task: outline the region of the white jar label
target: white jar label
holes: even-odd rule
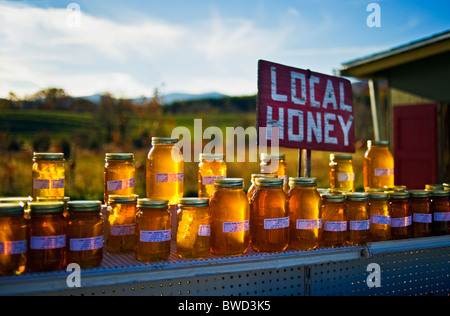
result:
[[[65,181],[65,179],[57,179],[53,180],[47,179],[33,179],[33,189],[43,190],[48,189],[64,189]]]
[[[214,185],[214,181],[218,179],[223,179],[227,177],[225,176],[206,176],[202,177],[202,184],[205,185]]]
[[[434,221],[443,222],[445,222],[450,221],[450,212],[435,212],[434,215]]]
[[[270,230],[275,229],[281,229],[289,227],[289,217],[283,217],[285,218],[266,219],[264,221],[264,229]]]
[[[135,225],[133,224],[129,225],[114,225],[110,227],[110,235],[113,236],[121,236],[134,235],[135,233]]]
[[[355,231],[369,230],[370,226],[370,221],[368,220],[363,220],[359,221],[350,221],[349,229]]]
[[[62,248],[66,247],[66,235],[61,235],[57,236],[32,236],[30,239],[30,248],[34,250],[38,250],[55,249]]]
[[[27,249],[27,244],[26,240],[22,240],[24,241],[1,242],[0,243],[0,255],[14,255],[26,253]]]
[[[391,169],[375,169],[374,174],[375,172],[375,176],[390,176],[394,175],[394,169],[390,168]]]
[[[338,176],[338,181],[341,182],[350,181],[354,181],[355,179],[355,173],[339,173]]]
[[[211,234],[211,232],[210,225],[199,225],[199,226],[198,236],[207,237],[205,236],[210,236]]]
[[[325,231],[336,232],[342,232],[347,231],[347,221],[339,221],[335,222],[325,221],[324,224],[324,229]]]
[[[231,222],[224,222],[223,225],[223,232],[226,233],[240,232],[249,230],[250,226],[249,220],[245,221]]]
[[[317,229],[322,228],[322,219],[297,219],[296,224],[296,229],[301,230],[306,230]]]
[[[99,249],[103,248],[103,236],[98,236],[100,237],[86,238],[74,239],[70,239],[69,243],[71,252],[72,251],[87,251]]]
[[[140,233],[140,241],[143,242],[163,242],[170,241],[171,239],[171,229],[167,230],[155,231],[147,231],[141,230]]]
[[[420,223],[432,223],[432,214],[414,213],[413,216],[413,222]]]
[[[108,181],[107,184],[107,190],[109,191],[113,191],[131,188],[135,187],[135,178],[130,178],[132,179],[128,179],[113,181]]]
[[[184,179],[184,173],[182,172],[180,173],[157,173],[156,176],[156,182],[159,183],[165,183],[178,182],[182,182]]]
[[[393,228],[406,227],[412,225],[412,216],[407,216],[409,217],[396,218],[392,218],[391,220],[392,224],[391,224]]]
[[[375,224],[384,225],[391,225],[391,218],[390,216],[378,215],[371,215],[370,219],[371,223]]]

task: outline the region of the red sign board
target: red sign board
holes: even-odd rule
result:
[[[283,147],[340,152],[355,152],[354,143],[354,123],[352,87],[350,81],[342,78],[290,67],[266,61],[260,60],[258,66],[258,127],[268,127],[268,133],[267,137],[269,145],[271,138],[270,132],[272,127],[279,127],[279,145]]]

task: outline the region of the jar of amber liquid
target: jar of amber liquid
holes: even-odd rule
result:
[[[183,198],[179,200],[179,209],[177,213],[178,228],[177,233],[177,253],[179,257],[187,259],[200,259],[208,257],[210,253],[211,219],[209,207],[209,198]]]
[[[370,228],[370,238],[369,238],[371,242],[386,241],[391,240],[391,219],[389,201],[389,194],[384,192],[368,192],[369,200]]]
[[[275,179],[279,177],[277,175],[265,174],[252,174],[251,177],[251,185],[247,193],[247,196],[251,205],[252,201],[252,197],[256,191],[257,187],[255,182],[257,178],[271,178]]]
[[[450,234],[450,213],[449,198],[450,190],[434,190],[430,192],[431,198],[431,211],[433,215],[433,235],[437,236],[440,235],[446,235]]]
[[[105,237],[107,252],[118,254],[116,253],[129,253],[135,251],[136,243],[136,211],[138,195],[125,196],[115,195],[109,195],[109,203],[106,214]]]
[[[37,202],[63,202],[64,206],[64,211],[63,213],[64,217],[67,217],[68,213],[68,202],[70,201],[70,197],[65,197],[62,199],[55,199],[44,197],[38,197],[37,200]]]
[[[27,246],[27,235],[26,222],[24,216],[24,206],[18,203],[2,203],[0,206],[0,276],[18,275],[25,271]]]
[[[412,238],[413,234],[412,217],[411,205],[410,200],[410,192],[395,192],[390,194],[389,202],[390,206],[391,214],[391,236],[393,240]]]
[[[430,210],[430,199],[429,201],[430,193],[425,190],[412,190],[408,192],[410,193],[411,210],[413,218],[413,237],[417,238],[420,237],[427,237],[432,235],[432,214]]]
[[[283,179],[257,178],[256,181],[257,188],[255,194],[253,195],[250,219],[250,239],[252,247],[255,251],[262,252],[282,252],[288,247],[289,241],[289,216],[287,206],[287,198],[283,188],[284,183]]]
[[[29,217],[29,203],[32,202],[32,197],[28,196],[29,197],[6,197],[0,198],[0,204],[20,204],[24,209],[24,215],[25,219],[28,219]]]
[[[363,167],[364,175],[364,188],[366,192],[375,189],[381,189],[394,187],[394,159],[389,147],[389,141],[372,141],[368,140],[368,148],[364,156],[364,163]]]
[[[283,188],[286,193],[288,190],[288,182],[287,165],[285,161],[285,154],[281,153],[276,154],[274,153],[262,153],[260,156],[261,161],[260,166],[260,172],[263,174],[275,174],[280,178],[284,180]]]
[[[330,154],[330,174],[329,178],[330,180],[330,187],[331,191],[336,192],[355,192],[355,175],[352,160],[352,155],[344,154]]]
[[[64,154],[60,153],[33,153],[33,160],[32,174],[33,184],[33,194],[32,196],[35,201],[39,197],[44,197],[50,199],[63,199],[65,196],[65,177]]]
[[[136,259],[143,262],[153,262],[166,260],[169,257],[171,249],[171,215],[168,209],[168,201],[159,201],[147,199],[138,199],[138,207],[136,215],[136,233],[138,241],[136,248]]]
[[[110,195],[133,195],[135,192],[135,175],[136,171],[134,161],[134,154],[130,153],[108,153],[105,155],[104,188],[104,202],[107,203]]]
[[[345,204],[345,195],[338,193],[332,193],[330,194],[326,194],[322,196],[323,203],[322,206],[323,235],[322,245],[326,247],[336,247],[345,246],[347,243],[348,237],[347,226],[348,228],[347,215]]]
[[[290,240],[289,247],[295,250],[312,250],[319,247],[322,237],[322,215],[321,198],[317,188],[316,178],[289,178],[290,189],[288,196],[288,204],[290,223]]]
[[[184,167],[184,163],[182,155],[178,147],[176,146],[178,139],[159,137],[154,137],[152,140],[152,147],[148,155],[146,175],[147,195],[148,199],[163,200],[169,200],[169,205],[177,205],[177,200],[183,197]]]
[[[54,271],[63,269],[66,264],[66,242],[67,226],[66,219],[63,215],[64,209],[64,202],[34,202],[30,204],[30,216],[27,227],[28,231],[27,235],[28,240],[27,245],[27,270],[34,272]]]
[[[68,250],[67,257],[67,264],[76,263],[82,268],[91,268],[99,266],[102,262],[103,258],[103,229],[104,221],[101,212],[101,201],[72,201],[68,203],[69,211],[67,229]]]
[[[211,250],[212,254],[220,256],[229,256],[242,255],[248,250],[250,229],[250,208],[248,199],[243,190],[243,179],[225,178],[227,179],[219,179],[215,181],[215,190],[210,200],[211,222]]]
[[[368,202],[368,195],[363,193],[354,193],[346,195],[346,207],[348,223],[348,243],[351,245],[359,245],[366,244],[369,240],[370,232],[370,214]]]
[[[218,179],[222,179],[227,177],[227,166],[224,160],[224,154],[205,154],[201,153],[199,157],[200,161],[198,168],[198,197],[210,198],[214,190],[214,181]]]

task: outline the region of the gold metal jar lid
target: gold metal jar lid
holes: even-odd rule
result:
[[[64,154],[62,153],[33,153],[33,160],[36,161],[64,161]]]
[[[64,210],[64,202],[31,202],[30,204],[29,202],[30,213],[33,214],[38,214],[57,213],[62,213]]]
[[[134,160],[134,154],[132,153],[106,153],[105,155],[105,159],[108,161],[130,161]]]
[[[70,211],[83,212],[96,211],[100,211],[101,209],[102,202],[100,201],[90,201],[86,200],[84,201],[80,200],[78,201],[72,201],[68,202],[68,208],[70,213]]]
[[[369,192],[368,195],[369,199],[372,200],[387,200],[389,198],[389,194],[385,192]]]
[[[200,161],[204,160],[205,161],[209,162],[218,161],[223,161],[224,159],[224,154],[210,154],[200,153],[199,156]]]
[[[261,153],[260,156],[260,160],[265,161],[272,160],[270,159],[281,160],[285,160],[285,154],[283,153]]]
[[[243,187],[244,183],[244,180],[241,178],[226,178],[224,179],[216,179],[214,182],[215,186],[219,187],[220,188],[238,188]]]
[[[0,205],[0,217],[5,216],[23,215],[24,213],[24,208],[23,204],[19,203],[3,203],[1,204]]]
[[[202,207],[209,206],[209,199],[207,198],[182,198],[178,200],[178,205],[181,207]]]
[[[352,160],[353,156],[350,154],[330,154],[330,160]]]
[[[305,177],[290,177],[289,180],[289,185],[302,185],[306,186],[317,185],[317,178]]]
[[[354,192],[356,193],[350,193],[346,195],[347,200],[350,201],[368,201],[369,197],[370,196],[366,193],[358,192]]]
[[[345,195],[344,195],[340,193],[329,193],[331,194],[326,194],[322,195],[322,198],[328,202],[334,203],[345,202]]]
[[[442,184],[426,184],[425,189],[430,191],[435,190],[450,190],[450,188],[449,184],[444,183]]]
[[[431,196],[434,197],[446,197],[450,196],[450,190],[431,190],[430,193]]]
[[[32,201],[32,198],[30,197],[3,197],[1,198],[0,199],[0,204],[12,203],[16,204],[18,203],[22,203],[25,205]]]
[[[409,199],[410,197],[410,193],[407,191],[397,191],[389,193],[389,197],[392,199]]]
[[[137,202],[137,206],[143,208],[168,208],[169,204],[169,201],[167,200],[162,200],[144,199],[138,199]]]
[[[372,146],[389,146],[389,141],[387,140],[368,140],[367,143],[367,147],[370,148]]]
[[[284,179],[280,178],[256,178],[255,183],[258,186],[268,187],[273,186],[280,186],[280,187],[284,185]]]
[[[136,203],[139,197],[138,195],[110,195],[109,198],[109,203],[129,204],[131,204]]]
[[[252,174],[251,177],[251,181],[253,182],[258,178],[277,178],[279,177],[275,174]]]
[[[430,196],[430,192],[426,190],[410,190],[409,192],[411,197],[416,198],[426,198]]]
[[[179,142],[179,139],[166,137],[153,137],[152,140],[152,145],[160,145],[164,144],[169,145],[175,144]]]

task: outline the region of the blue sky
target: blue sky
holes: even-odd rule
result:
[[[177,92],[190,93],[218,92],[230,95],[255,95],[257,88],[257,60],[264,59],[296,67],[331,74],[345,62],[375,53],[450,29],[450,0],[384,0],[239,0],[158,0],[138,1],[134,0],[10,1],[0,0],[0,97],[6,97],[10,91],[23,97],[49,87],[64,88],[70,95],[79,96],[108,92],[120,97],[151,96],[156,87],[164,94]],[[378,3],[381,9],[381,28],[368,28],[366,21],[369,14],[366,9],[370,3]],[[79,4],[79,21],[67,8],[70,3]]]

